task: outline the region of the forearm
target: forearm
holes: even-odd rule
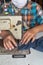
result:
[[[10,34],[9,31],[1,31],[0,35],[3,39],[4,38]]]
[[[40,32],[43,32],[43,24],[41,25],[39,25],[33,28],[38,32],[36,33]]]

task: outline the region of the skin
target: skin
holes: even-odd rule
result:
[[[11,50],[15,48],[16,46],[17,48],[17,46],[16,42],[11,34],[7,31],[1,31],[0,36],[2,36],[3,40],[3,44],[6,50]],[[13,43],[13,44],[12,45],[12,43]],[[13,45],[14,45],[14,46],[13,47]]]
[[[6,50],[11,50],[15,48],[15,45],[17,48],[17,45],[13,37],[13,36],[10,35],[6,37],[3,41],[4,46]],[[13,44],[12,45],[12,43],[13,43]],[[14,45],[14,46],[13,47],[13,45]]]
[[[22,41],[21,39],[22,44],[27,44],[32,38],[32,43],[35,39],[35,35],[39,32],[43,31],[43,27],[42,29],[43,25],[38,25],[40,26],[37,26],[27,31],[26,32],[23,36]]]
[[[26,32],[23,36],[22,40],[19,42],[22,42],[22,44],[27,44],[32,38],[32,43],[35,39],[35,35],[39,32],[43,31],[43,24],[38,26],[37,26],[31,29],[26,31]],[[8,34],[10,35],[7,34],[10,32],[4,31],[3,30],[1,34],[4,39],[3,40],[3,44],[6,50],[11,50],[15,48],[14,46],[15,46],[17,47],[17,44],[12,35]],[[12,42],[14,45],[13,47]],[[9,36],[6,36],[7,35]]]

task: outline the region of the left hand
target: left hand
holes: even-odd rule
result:
[[[21,41],[22,44],[27,44],[32,38],[32,43],[35,39],[35,36],[38,32],[37,28],[33,28],[31,29],[26,31],[26,32],[23,36],[22,40]]]

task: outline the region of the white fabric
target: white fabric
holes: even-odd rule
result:
[[[27,0],[12,0],[12,2],[17,8],[21,8],[25,6],[27,4]]]

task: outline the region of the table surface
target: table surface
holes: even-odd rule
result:
[[[27,64],[32,65],[41,65],[42,64],[43,65],[43,52],[40,52],[31,48],[31,54],[27,55],[26,58],[12,58],[12,55],[0,55],[0,65],[15,65],[13,64],[18,65],[29,65]]]
[[[29,65],[27,64],[32,65],[43,65],[43,52],[40,52],[36,50],[31,48],[31,50],[30,48],[31,54],[29,54],[25,57],[27,58],[17,58],[19,59],[15,58],[12,58],[12,55],[0,55],[0,65],[15,65],[13,64],[18,65]],[[43,36],[43,31],[41,34],[40,32],[37,36],[38,39],[40,37]]]

